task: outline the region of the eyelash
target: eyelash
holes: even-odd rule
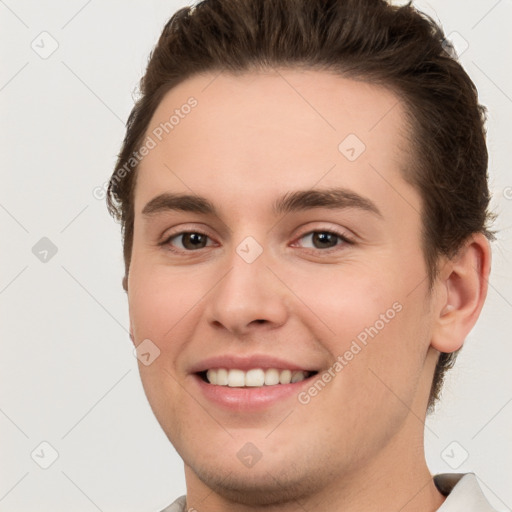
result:
[[[305,232],[296,239],[296,241],[300,240],[307,236],[320,233],[333,235],[339,238],[343,243],[338,243],[332,247],[323,249],[311,248],[305,248],[306,250],[311,251],[325,253],[329,254],[334,251],[338,251],[340,245],[354,245],[355,242],[343,234],[331,229],[318,229]],[[183,231],[172,234],[159,244],[161,246],[167,246],[168,250],[178,254],[198,252],[206,247],[194,250],[180,249],[173,248],[170,243],[172,239],[188,234],[197,234],[206,237],[211,240],[211,237],[203,231],[197,230],[192,230],[188,231]]]

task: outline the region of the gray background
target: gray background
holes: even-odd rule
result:
[[[113,168],[136,87],[150,51],[169,16],[185,1],[139,0],[101,2],[97,0],[47,1],[0,0],[0,17],[2,38],[0,78],[2,181],[0,192],[0,219],[2,234],[0,273],[1,340],[0,359],[0,511],[158,511],[185,491],[182,463],[155,420],[144,396],[128,334],[127,300],[120,284],[123,270],[119,228],[107,214],[101,190]],[[441,408],[427,421],[426,438],[427,461],[432,472],[476,472],[486,495],[498,511],[512,509],[512,390],[509,366],[512,356],[512,275],[511,268],[512,184],[510,135],[512,131],[511,0],[437,0],[415,3],[441,22],[447,34],[455,33],[463,64],[477,84],[482,102],[488,106],[491,186],[494,195],[493,208],[500,216],[488,300],[481,317],[448,380]],[[59,457],[52,463],[53,449]]]

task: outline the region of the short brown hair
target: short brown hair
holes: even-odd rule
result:
[[[476,87],[453,55],[453,47],[445,38],[443,31],[431,18],[415,9],[411,2],[403,6],[393,6],[384,0],[204,0],[193,6],[180,9],[169,20],[150,56],[146,72],[140,82],[140,96],[129,115],[126,133],[114,172],[109,183],[107,202],[110,213],[121,222],[124,241],[125,277],[122,284],[126,290],[133,241],[134,197],[137,164],[132,156],[141,145],[153,114],[166,93],[188,78],[200,73],[225,71],[239,73],[276,67],[303,67],[315,70],[328,70],[347,77],[379,84],[396,92],[404,104],[411,129],[410,137],[415,153],[405,179],[416,187],[422,198],[422,242],[430,287],[436,278],[439,255],[453,256],[472,233],[481,232],[491,241],[495,237],[486,225],[494,218],[490,215],[485,133],[486,109],[479,104]],[[429,410],[438,398],[446,369],[453,365],[457,352],[441,354],[437,363],[429,400]]]

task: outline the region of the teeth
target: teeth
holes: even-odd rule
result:
[[[209,371],[208,369],[206,376],[208,381],[212,384],[217,384],[217,378],[218,372],[210,369]]]
[[[280,384],[287,384],[291,382],[291,375],[292,375],[290,370],[284,370],[282,371],[281,371],[279,379]]]
[[[228,385],[228,374],[227,370],[223,369],[218,369],[220,370],[217,370],[216,384],[219,385],[224,385],[224,386]],[[209,370],[212,371],[216,371],[214,370]]]
[[[273,368],[265,370],[258,368],[252,369],[245,372],[238,369],[229,369],[220,368],[218,369],[209,369],[206,373],[206,377],[209,383],[215,385],[234,387],[258,387],[294,383],[304,380],[310,376],[310,372],[302,371],[281,370]]]
[[[265,373],[264,385],[275,385],[279,383],[280,372],[276,369],[267,369]]]
[[[291,379],[291,383],[294,383],[299,382],[305,379],[306,378],[305,373],[306,372],[300,371],[294,371],[292,374]]]
[[[253,369],[246,372],[245,377],[245,386],[252,387],[260,387],[264,385],[265,379],[265,372],[261,369]]]
[[[233,369],[228,372],[228,386],[231,387],[241,387],[245,386],[245,373],[241,370]]]

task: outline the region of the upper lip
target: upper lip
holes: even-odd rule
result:
[[[244,356],[231,354],[226,354],[208,358],[200,361],[190,367],[190,373],[198,373],[206,371],[210,369],[222,368],[229,369],[237,369],[245,371],[256,368],[267,369],[272,368],[284,370],[294,370],[317,371],[316,369],[312,368],[310,364],[307,365],[296,362],[287,361],[283,359],[262,354],[248,355]]]

